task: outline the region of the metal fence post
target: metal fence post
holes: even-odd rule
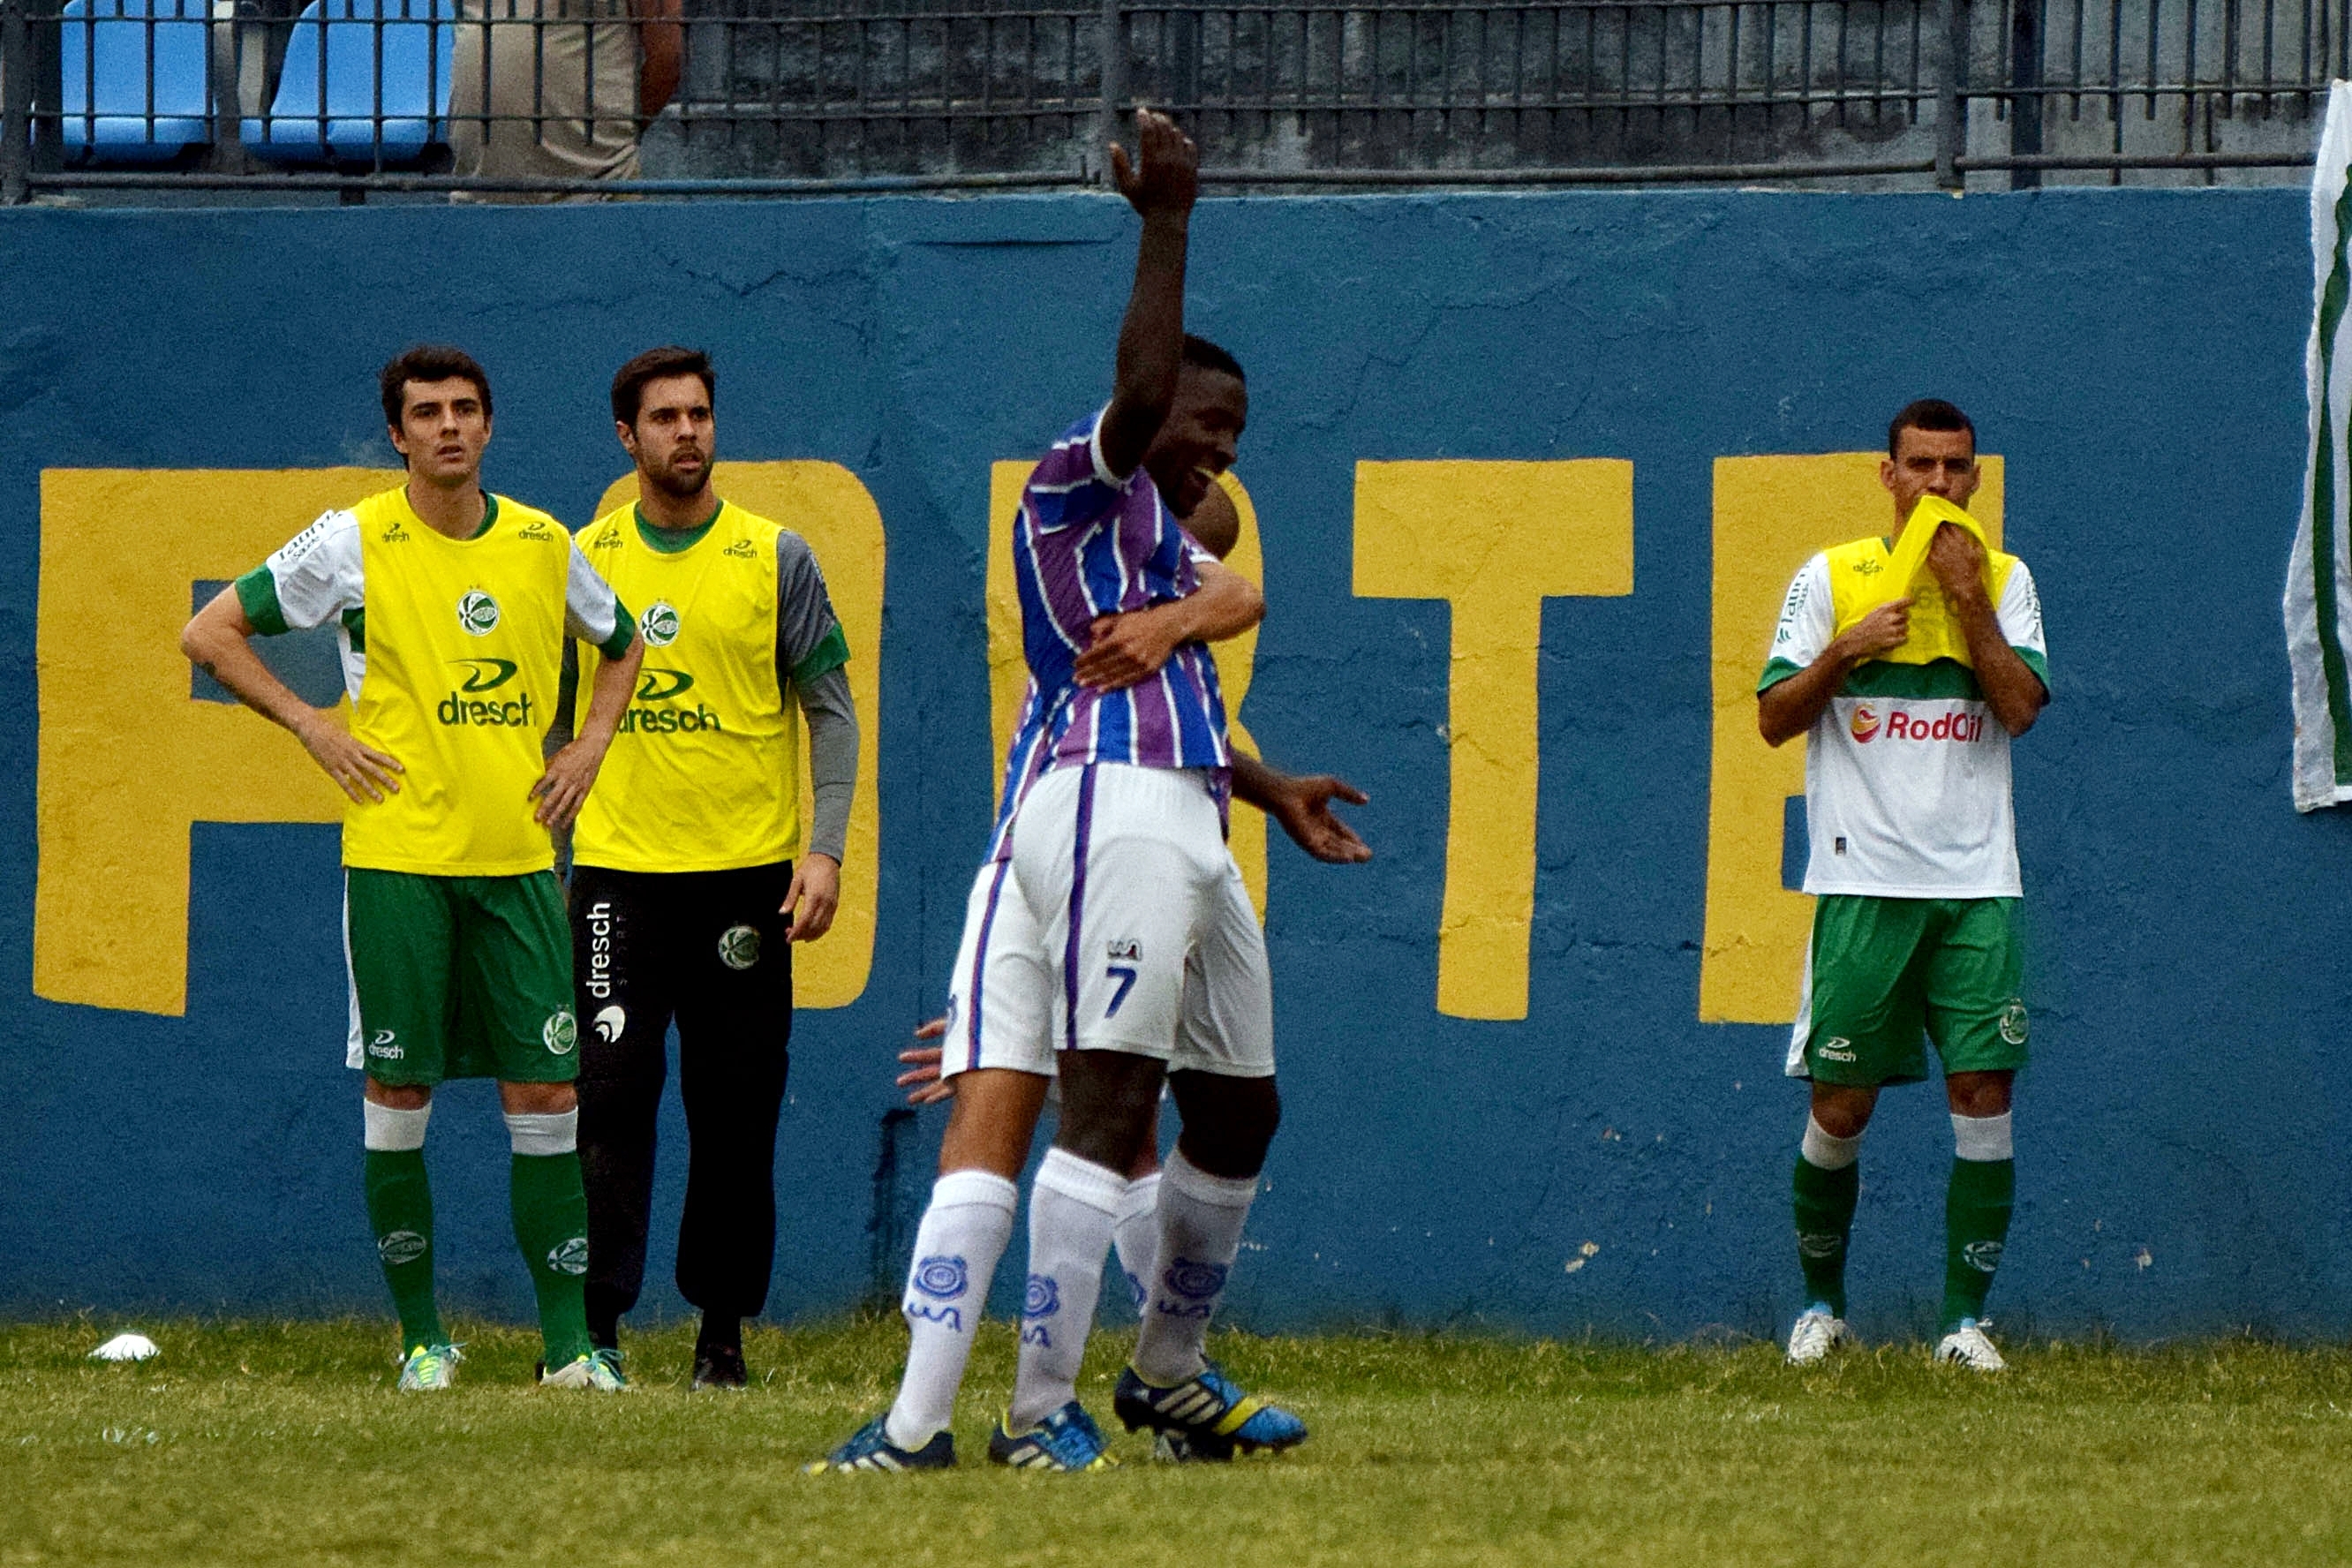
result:
[[[1108,147],[1119,136],[1122,106],[1126,92],[1125,83],[1126,47],[1122,0],[1103,0],[1100,23],[1101,41],[1100,79],[1102,100],[1102,122],[1097,153],[1103,162],[1102,176],[1105,186],[1112,185],[1113,178],[1108,161]]]
[[[1946,23],[1939,76],[1935,177],[1939,187],[1955,192],[1963,189],[1964,178],[1957,165],[1967,146],[1965,81],[1969,42],[1968,0],[1940,0]]]
[[[29,186],[32,55],[26,0],[0,0],[0,205],[25,205],[29,199]]]
[[[2010,41],[2010,87],[2011,153],[2021,155],[2041,154],[2044,150],[2042,83],[2042,0],[2014,0]],[[2010,180],[2011,190],[2036,188],[2042,184],[2042,172],[2037,168],[2012,168]]]

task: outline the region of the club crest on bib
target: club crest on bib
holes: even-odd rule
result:
[[[499,606],[492,595],[478,589],[470,589],[461,595],[457,606],[457,618],[462,628],[470,635],[477,637],[487,636],[498,626],[500,617]]]
[[[542,1039],[546,1048],[552,1054],[560,1056],[569,1055],[577,1045],[576,1021],[572,1013],[567,1008],[551,1015],[542,1026]]]
[[[664,601],[657,600],[647,606],[640,621],[640,629],[647,647],[663,647],[671,645],[679,634],[681,624],[679,614],[676,607]]]
[[[761,935],[757,929],[749,925],[739,925],[730,928],[721,934],[718,943],[719,959],[729,968],[740,971],[748,970],[758,963],[761,953]]]

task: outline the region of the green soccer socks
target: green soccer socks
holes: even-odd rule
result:
[[[1950,1333],[1962,1321],[1982,1318],[1985,1301],[2003,1252],[2014,1202],[2015,1167],[2011,1146],[2011,1117],[2006,1113],[1990,1119],[1954,1116],[1957,1152],[1948,1190],[1946,1279],[1940,1332]]]
[[[1806,1286],[1808,1305],[1826,1305],[1833,1317],[1843,1319],[1846,1310],[1845,1270],[1851,1230],[1858,1197],[1860,1136],[1835,1139],[1809,1118],[1793,1178],[1793,1205],[1800,1262]]]
[[[379,1258],[400,1320],[404,1352],[445,1342],[446,1338],[437,1312],[434,1286],[433,1206],[422,1147],[394,1150],[370,1147],[364,1154],[364,1183],[367,1208]]]
[[[577,1111],[558,1114],[507,1116],[513,1145],[510,1194],[514,1231],[532,1279],[541,1320],[546,1366],[562,1368],[591,1351],[583,1287],[587,1266],[586,1206],[575,1140]]]

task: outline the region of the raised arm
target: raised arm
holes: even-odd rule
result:
[[[1927,562],[1961,626],[1977,680],[1995,717],[2012,736],[2022,735],[2035,721],[2049,695],[2041,679],[2010,644],[1985,584],[1985,555],[1981,545],[1963,529],[1942,525],[1929,548]]]
[[[1123,148],[1114,144],[1109,152],[1114,184],[1143,219],[1133,286],[1118,339],[1115,390],[1101,427],[1100,451],[1111,474],[1123,479],[1139,466],[1173,404],[1182,355],[1184,279],[1190,214],[1197,194],[1198,151],[1167,116],[1139,108],[1136,118],[1139,162],[1131,167]]]

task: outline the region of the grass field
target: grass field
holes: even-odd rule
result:
[[[686,1394],[687,1330],[633,1341],[634,1393],[616,1398],[530,1389],[533,1336],[473,1325],[462,1386],[441,1397],[394,1395],[389,1329],[376,1324],[148,1324],[163,1354],[136,1367],[84,1359],[111,1328],[70,1323],[0,1328],[0,1563],[472,1563],[1112,1564],[1666,1563],[2309,1563],[2352,1561],[2352,1354],[2236,1342],[2144,1352],[2054,1345],[2016,1349],[2011,1373],[1992,1380],[1929,1366],[1916,1345],[1852,1354],[1812,1374],[1786,1371],[1773,1347],[1653,1349],[1408,1337],[1219,1340],[1216,1349],[1239,1380],[1294,1403],[1317,1431],[1299,1452],[1224,1467],[1155,1467],[1141,1438],[1119,1437],[1120,1470],[1080,1478],[1015,1476],[981,1463],[991,1405],[1010,1382],[1010,1337],[986,1332],[956,1430],[965,1466],[948,1476],[806,1478],[797,1468],[887,1402],[904,1338],[893,1320],[751,1336],[755,1389],[741,1396]],[[1104,1333],[1082,1391],[1105,1419],[1123,1336]]]

